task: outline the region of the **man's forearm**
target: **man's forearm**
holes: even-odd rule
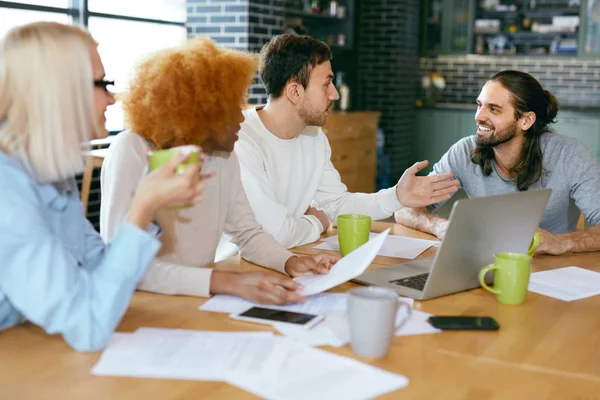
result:
[[[447,229],[448,221],[432,213],[426,208],[405,208],[396,212],[394,215],[396,222],[417,230],[435,235],[442,240]]]
[[[564,252],[577,252],[600,251],[600,225],[598,225],[585,230],[573,232],[561,235],[557,235],[564,244],[565,250]]]

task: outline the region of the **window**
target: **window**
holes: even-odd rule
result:
[[[186,15],[186,0],[28,0],[26,1],[0,2],[0,38],[13,27],[37,21],[51,21],[65,23],[77,23],[87,28],[99,44],[98,49],[104,64],[108,78],[116,81],[116,91],[126,90],[134,66],[150,52],[182,43],[186,37],[185,21]],[[113,133],[123,129],[123,113],[118,102],[107,110],[107,129]],[[86,3],[89,9],[84,10]],[[72,17],[76,15],[84,17]]]
[[[152,19],[185,22],[186,18],[186,0],[89,0],[88,1],[89,9],[91,12]]]
[[[69,6],[69,0],[18,0],[13,2],[18,3],[20,3],[24,5],[34,5],[59,8],[67,9]]]
[[[186,31],[184,27],[169,25],[95,17],[89,17],[89,30],[99,44],[99,50],[107,75],[111,80],[115,80],[115,88],[117,92],[126,90],[135,65],[149,53],[156,50],[182,43],[186,38]],[[107,110],[107,129],[112,132],[123,130],[123,116],[120,103],[118,102]]]
[[[34,22],[43,21],[59,22],[64,23],[69,23],[69,17],[65,12],[64,14],[51,12],[38,11],[14,9],[6,9],[0,8],[0,37],[3,37],[8,31],[14,27]]]

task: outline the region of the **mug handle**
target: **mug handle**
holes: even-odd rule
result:
[[[538,232],[536,231],[534,235],[529,249],[527,253],[529,256],[533,256],[535,252],[540,243],[540,237]]]
[[[397,309],[396,313],[403,307],[407,308],[407,314],[405,318],[400,322],[395,324],[395,327],[394,332],[395,332],[399,329],[410,319],[412,312],[412,306],[399,300],[398,301],[399,305]]]
[[[489,287],[485,282],[485,276],[487,272],[491,270],[495,270],[499,269],[498,267],[493,264],[491,264],[484,267],[480,270],[479,276],[479,280],[482,287],[484,289],[488,291],[497,295],[500,294],[500,290]]]

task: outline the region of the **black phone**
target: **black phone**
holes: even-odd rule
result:
[[[262,307],[253,307],[240,313],[234,313],[230,315],[230,318],[245,321],[270,324],[277,323],[283,323],[292,324],[298,326],[302,326],[309,329],[322,321],[324,317],[320,315],[308,314],[268,308]]]
[[[499,330],[499,325],[497,321],[491,317],[481,316],[433,316],[428,319],[431,325],[436,328],[444,330]]]

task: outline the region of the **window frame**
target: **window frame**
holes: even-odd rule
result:
[[[116,14],[95,12],[90,11],[88,7],[88,0],[69,0],[69,6],[65,8],[39,5],[13,2],[7,1],[0,1],[0,8],[18,9],[23,10],[49,12],[67,14],[71,19],[72,24],[81,26],[88,29],[88,22],[90,17],[99,17],[103,18],[125,20],[129,21],[144,22],[180,26],[185,28],[185,21],[178,21],[140,17],[128,16]]]
[[[89,10],[88,4],[88,0],[69,0],[67,8],[21,3],[6,1],[0,1],[0,9],[4,8],[11,9],[48,12],[68,15],[71,24],[80,26],[86,29],[89,29],[89,17],[97,17],[116,20],[120,20],[136,22],[142,22],[185,27],[185,21],[178,21],[140,17],[128,16],[109,13],[94,12]],[[119,131],[111,131],[110,134],[115,134]]]

